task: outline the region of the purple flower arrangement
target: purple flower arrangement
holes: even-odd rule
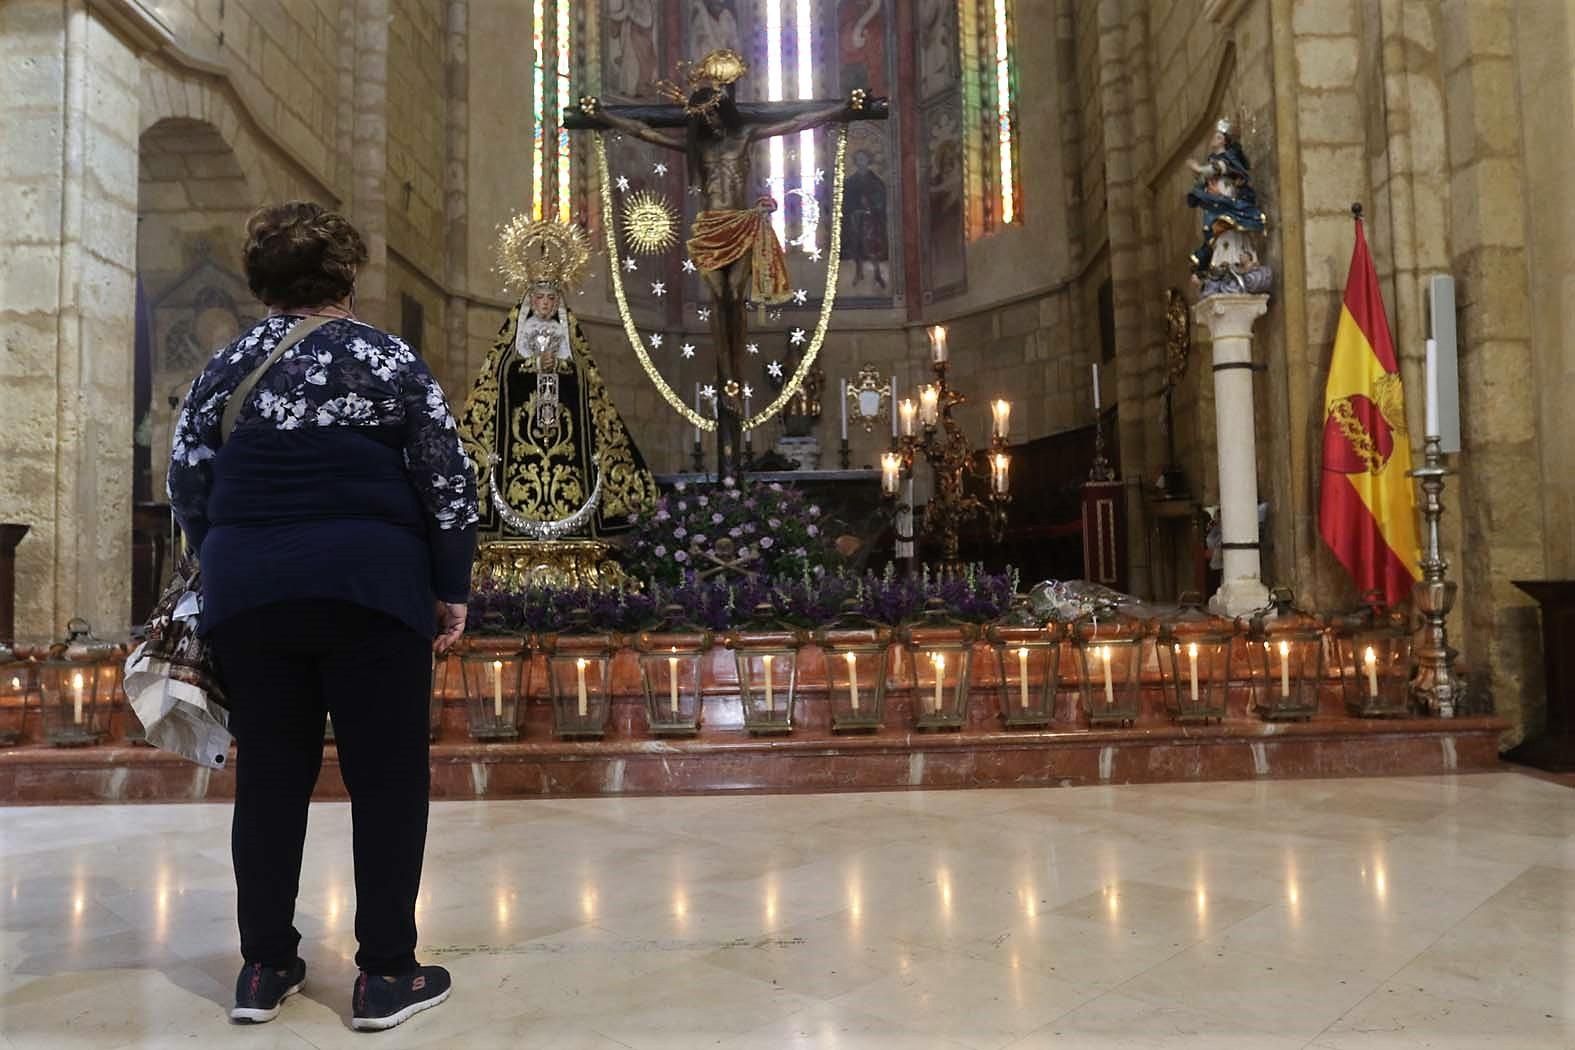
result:
[[[632,538],[623,555],[630,576],[678,587],[690,573],[707,573],[725,566],[772,580],[834,570],[841,562],[819,506],[808,502],[797,489],[777,483],[759,484],[726,479],[719,483],[700,485],[677,484],[672,492],[660,497],[653,508],[634,517]]]

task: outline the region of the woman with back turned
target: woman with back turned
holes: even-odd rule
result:
[[[353,991],[353,1027],[387,1029],[448,998],[450,981],[445,969],[417,965],[415,916],[428,818],[428,706],[432,651],[445,651],[463,633],[477,522],[475,478],[442,391],[421,359],[399,339],[353,318],[353,282],[368,253],[358,232],[342,217],[311,203],[293,202],[260,210],[248,221],[244,263],[251,290],[270,308],[269,316],[213,357],[190,391],[175,431],[169,479],[170,501],[202,568],[201,633],[209,639],[229,701],[238,751],[232,841],[243,965],[230,1017],[238,1022],[269,1022],[306,978],[293,923],[310,799],[323,757],[325,713],[331,715],[343,778],[352,800],[359,975]]]

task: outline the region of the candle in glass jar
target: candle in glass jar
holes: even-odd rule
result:
[[[1017,651],[1019,670],[1019,678],[1020,706],[1025,709],[1029,707],[1029,650],[1025,647],[1020,647]]]
[[[84,678],[82,672],[75,672],[72,677],[73,699],[73,723],[80,725],[83,720],[83,704]]]
[[[850,693],[850,703],[852,711],[857,712],[860,706],[859,686],[857,677],[856,654],[848,651],[845,655],[848,674]]]
[[[918,406],[912,398],[905,398],[899,403],[898,412],[900,418],[901,436],[910,437],[915,434],[915,425]]]
[[[1008,483],[1010,458],[1006,453],[996,453],[991,457],[992,475],[991,473],[992,489],[993,494],[1003,496],[1007,494],[1009,487]]]
[[[588,700],[586,671],[588,660],[580,657],[576,661],[577,681],[577,706],[578,715],[583,718],[588,716]]]
[[[772,671],[773,654],[766,654],[762,656],[765,703],[768,710],[774,706],[774,687]]]
[[[901,466],[901,456],[894,452],[886,452],[881,455],[882,479],[882,492],[889,497],[897,495]]]
[[[494,703],[494,716],[500,719],[503,715],[503,705],[502,676],[503,662],[495,660],[491,665]]]
[[[1009,420],[1011,409],[1011,403],[1004,399],[996,399],[992,404],[993,428],[993,436],[1002,439],[1007,438],[1009,429]]]
[[[677,657],[671,655],[668,659],[670,690],[670,701],[674,720],[679,717],[679,670]],[[673,651],[676,653],[676,647]]]
[[[947,331],[945,327],[940,325],[935,325],[928,330],[932,360],[932,364],[941,364],[948,361]]]
[[[943,699],[943,691],[945,675],[945,655],[938,653],[931,656],[935,672],[934,691],[931,711],[937,713],[941,710]]]
[[[921,421],[925,427],[932,427],[937,424],[939,407],[938,401],[939,391],[932,383],[920,388],[920,400],[919,413]]]
[[[1369,646],[1365,649],[1364,660],[1368,682],[1368,694],[1370,698],[1377,698],[1378,694],[1376,653],[1373,647]]]
[[[1289,643],[1283,640],[1278,643],[1278,648],[1281,660],[1280,673],[1280,692],[1282,698],[1288,698],[1290,694],[1289,677]]]
[[[1105,698],[1108,706],[1113,707],[1114,703],[1113,685],[1111,663],[1112,657],[1111,646],[1100,647],[1100,653],[1103,663],[1103,673]]]

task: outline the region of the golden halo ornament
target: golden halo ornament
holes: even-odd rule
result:
[[[677,241],[678,219],[671,206],[663,197],[644,189],[626,199],[623,214],[625,234],[630,246],[639,254],[656,254],[671,248]]]
[[[505,280],[505,289],[520,294],[538,284],[551,285],[564,292],[575,291],[584,279],[590,263],[592,252],[589,236],[581,226],[546,220],[533,220],[524,214],[517,214],[500,228],[497,271]]]

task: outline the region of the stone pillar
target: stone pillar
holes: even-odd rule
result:
[[[1210,601],[1211,611],[1234,617],[1267,605],[1268,592],[1261,579],[1258,514],[1258,493],[1252,366],[1253,323],[1267,311],[1268,295],[1219,294],[1203,299],[1193,309],[1194,320],[1208,330],[1211,342],[1215,385],[1216,434],[1219,476],[1219,498],[1224,568],[1221,589]]]

